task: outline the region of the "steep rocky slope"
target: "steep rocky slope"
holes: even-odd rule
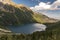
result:
[[[17,25],[21,25],[29,23],[37,23],[35,22],[40,23],[49,23],[56,22],[56,20],[54,19],[52,19],[42,14],[37,13],[33,12],[30,8],[25,6],[21,4],[17,4],[13,2],[10,0],[0,0],[0,28],[7,28],[4,26],[15,25],[13,26]]]

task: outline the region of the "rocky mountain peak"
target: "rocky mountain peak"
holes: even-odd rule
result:
[[[13,1],[9,0],[0,0],[0,2],[4,3],[5,4],[9,4]]]

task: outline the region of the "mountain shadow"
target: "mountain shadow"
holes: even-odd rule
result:
[[[19,8],[12,5],[6,4],[2,4],[4,3],[0,2],[0,6],[1,4],[0,9],[0,25],[5,25],[3,26],[12,25],[18,25],[23,24],[36,22],[34,18],[33,17],[34,14],[33,11],[32,11],[29,9],[23,6],[20,6]]]

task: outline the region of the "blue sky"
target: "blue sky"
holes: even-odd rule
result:
[[[39,4],[39,2],[50,2],[52,3],[57,0],[12,0],[15,2],[19,4],[23,4],[28,6],[31,7]]]
[[[23,4],[29,7],[31,7],[29,8],[33,11],[40,12],[48,16],[49,17],[57,19],[60,19],[60,0],[12,0],[16,3],[19,4]]]

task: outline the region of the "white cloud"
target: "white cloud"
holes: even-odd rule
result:
[[[43,9],[48,9],[52,6],[46,3],[41,2],[40,4],[39,2],[39,7]]]
[[[52,5],[51,8],[52,9],[60,9],[60,8],[57,7],[60,6],[60,0],[55,1]]]
[[[51,10],[53,10],[60,9],[60,8],[57,7],[60,6],[60,0],[58,0],[53,3],[51,5],[50,2],[44,3],[45,2],[41,2],[37,5],[33,7],[31,7],[29,8],[35,11],[40,10],[48,10],[46,9]]]
[[[36,7],[30,7],[30,9],[35,10],[35,9],[38,10],[46,9],[50,9],[51,5],[49,5],[49,3],[40,2],[39,5],[34,6]]]
[[[59,2],[60,2],[60,0],[56,0]]]

